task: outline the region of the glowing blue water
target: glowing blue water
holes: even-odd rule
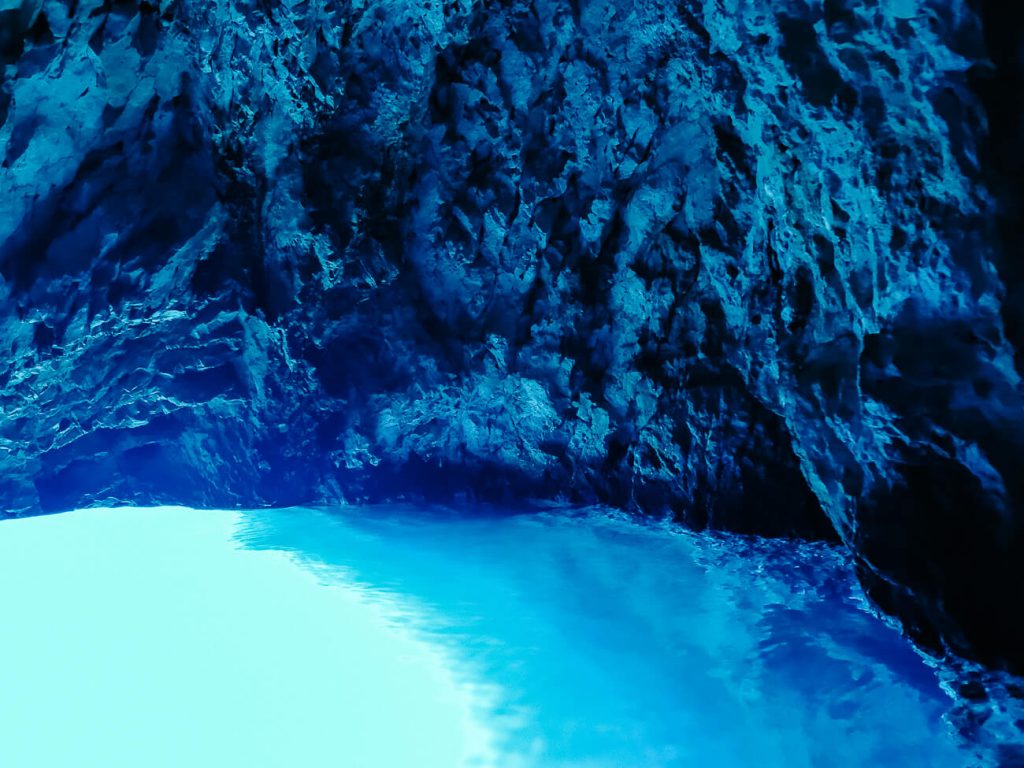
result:
[[[959,766],[966,762],[942,717],[949,703],[930,670],[899,635],[867,612],[842,559],[828,548],[688,534],[597,513],[475,514],[391,507],[330,512],[306,510],[206,513],[182,510],[85,512],[0,525],[0,610],[10,623],[0,635],[0,654],[20,660],[0,671],[0,738],[17,766],[102,765],[305,765],[398,766],[774,767]]]

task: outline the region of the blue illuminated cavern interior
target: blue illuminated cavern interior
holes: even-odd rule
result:
[[[16,768],[166,766],[501,767],[1022,768],[1024,758],[1024,17],[1009,0],[13,0],[0,0],[0,702],[0,765]]]

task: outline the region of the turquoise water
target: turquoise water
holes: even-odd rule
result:
[[[842,558],[828,547],[693,534],[596,511],[523,513],[391,507],[208,513],[182,509],[86,511],[0,524],[0,610],[6,621],[0,648],[8,662],[0,673],[0,742],[5,766],[99,765],[394,766],[776,767],[961,766],[968,762],[943,718],[950,705],[932,671],[897,632],[870,615]]]

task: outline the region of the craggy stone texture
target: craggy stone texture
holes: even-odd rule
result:
[[[17,515],[111,501],[246,505],[415,497],[559,497],[672,514],[688,524],[775,535],[838,536],[855,551],[869,592],[924,642],[1024,669],[1024,416],[1020,264],[1015,264],[1012,167],[1019,128],[1018,58],[994,3],[961,1],[539,0],[78,1],[0,0],[0,145],[0,323],[7,352],[0,364],[0,481],[6,514]]]

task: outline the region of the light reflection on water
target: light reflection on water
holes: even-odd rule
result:
[[[0,524],[0,763],[15,768],[66,766],[342,766],[360,768],[479,766],[562,768],[772,768],[955,767],[967,762],[942,718],[950,705],[932,672],[896,632],[870,615],[841,556],[824,546],[691,534],[594,510],[513,514],[394,506],[235,512],[154,509],[91,510]]]
[[[693,534],[634,522],[602,511],[496,515],[402,506],[324,511],[299,510],[252,513],[239,537],[248,547],[287,550],[324,580],[361,584],[367,594],[401,596],[397,603],[414,606],[406,621],[433,645],[445,648],[463,681],[484,681],[493,686],[478,716],[496,732],[503,764],[551,766],[756,766],[763,767],[960,766],[966,761],[942,717],[950,705],[934,675],[900,635],[870,614],[842,557],[826,546]]]

